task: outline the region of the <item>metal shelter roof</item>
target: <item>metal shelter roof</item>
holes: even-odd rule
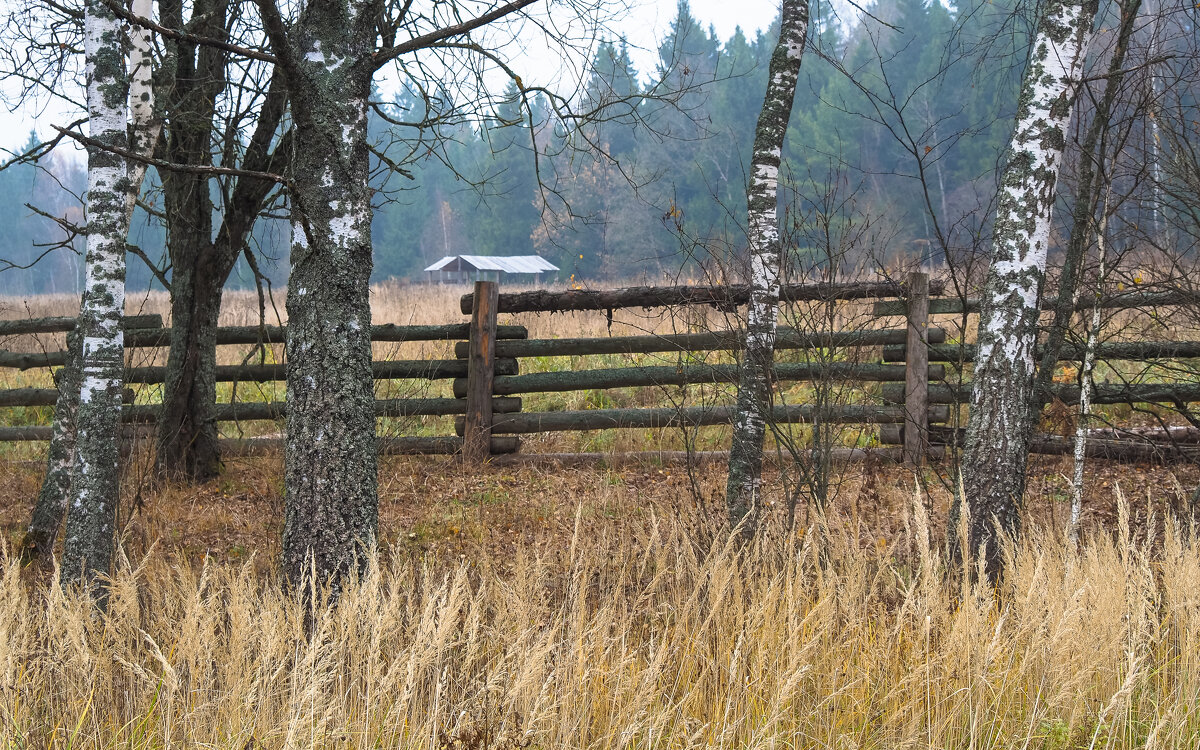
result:
[[[559,271],[558,267],[537,255],[523,256],[488,256],[460,255],[458,256],[446,256],[423,270],[427,272],[442,271],[457,261],[461,271],[461,264],[465,263],[475,270],[486,271],[500,271],[505,273],[528,274],[536,274],[549,271]]]

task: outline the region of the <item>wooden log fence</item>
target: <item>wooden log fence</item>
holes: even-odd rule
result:
[[[734,409],[730,404],[530,412],[520,395],[633,388],[679,388],[737,382],[737,364],[701,362],[703,352],[738,352],[743,340],[737,331],[530,340],[525,326],[498,324],[499,314],[711,304],[728,310],[746,302],[747,289],[737,286],[638,288],[610,291],[570,290],[500,294],[496,282],[481,282],[459,301],[470,322],[439,326],[373,325],[374,342],[454,341],[454,359],[378,360],[371,367],[377,380],[449,380],[450,398],[387,398],[375,402],[379,417],[454,416],[454,434],[440,437],[380,437],[380,453],[459,454],[476,465],[520,450],[520,435],[567,431],[686,428],[731,424]],[[945,287],[923,274],[911,274],[902,282],[785,285],[784,303],[838,300],[878,300],[871,308],[877,316],[904,316],[904,327],[822,332],[780,328],[777,349],[809,351],[799,362],[776,362],[772,375],[777,382],[807,381],[857,388],[861,401],[817,408],[810,404],[776,404],[771,417],[778,424],[829,423],[858,424],[879,432],[881,449],[841,449],[845,457],[888,456],[915,466],[961,437],[945,424],[970,397],[970,383],[948,381],[947,372],[974,357],[974,347],[948,342],[945,328],[930,324],[935,315],[970,313],[978,307],[974,300],[936,298]],[[1200,401],[1200,384],[1101,383],[1093,403],[1157,403],[1177,406]],[[657,354],[679,354],[679,364],[653,364],[575,369],[573,362],[553,371],[521,373],[520,359]],[[1200,358],[1200,341],[1105,343],[1098,349],[1101,358],[1136,360]],[[287,410],[284,402],[242,402],[217,404],[214,417],[221,422],[283,419]],[[126,318],[128,348],[160,348],[169,342],[170,332],[156,315]],[[216,379],[226,383],[267,383],[286,379],[285,363],[219,366]],[[284,344],[287,329],[276,325],[219,328],[218,345]],[[1200,300],[1183,293],[1136,290],[1101,300],[1110,310],[1147,305],[1192,304]],[[73,318],[0,321],[0,337],[70,331]],[[0,352],[0,367],[21,369],[62,366],[66,352]],[[0,407],[54,405],[58,393],[53,387],[0,390]],[[279,449],[277,435],[221,442],[226,455],[262,455]],[[1095,455],[1120,456],[1164,455],[1162,450],[1137,449],[1121,453],[1128,435],[1096,435]],[[0,426],[0,441],[48,440],[49,426]],[[126,403],[121,419],[136,426],[154,423],[156,405]],[[161,384],[166,368],[142,366],[127,370],[128,384]],[[1200,458],[1200,433],[1177,440],[1175,455]],[[1055,384],[1049,395],[1071,404],[1078,399],[1078,385]],[[1061,453],[1064,439],[1040,435],[1033,449]],[[1076,347],[1066,346],[1059,359],[1070,362],[1082,356]],[[869,356],[840,356],[836,351],[869,348]],[[873,392],[882,403],[868,403]]]

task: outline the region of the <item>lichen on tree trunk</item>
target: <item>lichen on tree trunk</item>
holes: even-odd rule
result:
[[[93,583],[97,576],[109,573],[119,487],[119,435],[123,373],[123,329],[126,237],[125,196],[130,187],[125,160],[102,148],[88,147],[87,251],[85,284],[78,326],[82,340],[81,387],[77,417],[76,451],[72,474],[72,500],[69,508],[61,574],[64,581]],[[90,136],[100,144],[118,148],[126,147],[128,77],[125,70],[122,26],[111,10],[100,0],[91,0],[85,7],[84,34],[87,71],[87,95]]]
[[[1001,177],[999,199],[994,223],[992,257],[982,301],[972,395],[963,462],[963,493],[971,514],[967,541],[970,554],[981,553],[987,574],[995,581],[1002,571],[1001,536],[1015,536],[1019,531],[1020,502],[1023,496],[1032,411],[1033,355],[1039,328],[1040,295],[1045,277],[1052,211],[1074,95],[1092,32],[1096,0],[1053,0],[1045,6],[1021,89],[1008,163]]]
[[[47,457],[47,471],[37,498],[31,520],[21,547],[23,560],[31,560],[51,554],[64,518],[71,489],[71,474],[74,461],[76,420],[81,384],[81,356],[82,342],[80,332],[76,329],[67,333],[67,363],[57,372],[57,385],[59,393],[56,403],[53,429]]]
[[[369,279],[372,267],[370,192],[368,186],[367,105],[373,71],[373,4],[362,2],[331,2],[307,7],[298,27],[289,33],[287,72],[292,104],[294,150],[292,158],[293,242],[287,300],[288,411],[285,459],[285,522],[283,538],[283,564],[286,577],[293,586],[328,585],[336,598],[345,579],[362,565],[377,533],[377,462],[370,334]]]
[[[166,476],[194,481],[205,481],[218,475],[220,463],[217,426],[213,416],[216,398],[215,363],[215,345],[222,288],[232,262],[226,262],[215,253],[210,242],[206,239],[181,250],[175,245],[172,285],[172,336],[169,350],[162,408],[156,427],[156,466]]]
[[[727,509],[730,523],[745,538],[753,535],[757,528],[761,489],[762,452],[771,400],[771,378],[780,284],[780,244],[777,217],[777,188],[782,149],[793,104],[808,28],[808,0],[783,0],[780,37],[770,60],[767,89],[757,123],[751,166],[751,180],[747,191],[750,299],[748,305],[744,354],[740,370],[727,487]]]

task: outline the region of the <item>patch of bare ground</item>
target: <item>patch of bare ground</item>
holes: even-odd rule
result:
[[[564,553],[578,530],[590,538],[618,537],[654,518],[704,540],[715,537],[723,520],[724,462],[707,462],[690,469],[682,464],[629,463],[567,467],[551,462],[473,469],[450,457],[384,457],[380,469],[380,549],[385,558],[397,556],[451,565],[488,560],[500,568],[520,553],[553,558]],[[282,461],[280,457],[231,458],[219,480],[193,488],[161,483],[150,477],[148,456],[140,453],[131,460],[123,483],[122,541],[131,560],[156,545],[170,556],[198,565],[207,557],[230,563],[251,558],[259,573],[270,575],[278,553],[283,520]],[[904,538],[911,526],[912,500],[919,481],[929,513],[933,539],[943,539],[949,499],[947,466],[933,463],[918,475],[903,467],[875,462],[839,466],[834,494],[826,509],[826,525],[853,546],[910,552]],[[1160,534],[1164,518],[1184,518],[1198,471],[1189,467],[1090,460],[1083,518],[1084,530],[1116,528],[1118,488],[1129,503],[1135,534],[1152,522]],[[1032,457],[1024,515],[1027,528],[1062,529],[1069,511],[1071,460],[1066,457]],[[0,462],[0,526],[11,543],[18,542],[27,524],[43,471],[40,461]],[[779,529],[788,519],[788,503],[779,469],[767,467],[768,522]],[[818,520],[802,491],[795,507],[796,526],[800,531]]]

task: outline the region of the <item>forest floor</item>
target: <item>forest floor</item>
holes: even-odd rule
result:
[[[640,525],[651,515],[680,521],[700,533],[712,533],[723,518],[724,462],[705,462],[689,472],[685,464],[621,463],[610,466],[562,466],[553,461],[471,469],[452,457],[384,457],[380,469],[380,547],[385,557],[396,555],[452,566],[463,560],[504,559],[520,548],[539,555],[566,547],[579,522],[590,535],[620,535],[628,524]],[[149,455],[141,454],[126,469],[121,512],[122,539],[132,559],[155,545],[167,554],[199,565],[206,556],[225,563],[252,559],[255,570],[268,575],[277,562],[283,522],[283,465],[279,457],[230,458],[220,479],[195,487],[163,484],[151,478]],[[828,525],[863,547],[893,545],[911,523],[914,489],[920,480],[934,538],[944,539],[949,496],[945,466],[934,463],[918,474],[895,465],[840,465],[826,512]],[[1118,489],[1130,504],[1135,533],[1155,518],[1160,532],[1163,518],[1183,518],[1199,473],[1194,467],[1091,459],[1088,468],[1082,524],[1085,531],[1116,527]],[[1031,460],[1024,518],[1027,527],[1064,529],[1070,508],[1071,458],[1035,455]],[[0,528],[11,546],[23,536],[45,468],[38,461],[0,462]],[[766,473],[770,523],[786,523],[789,509],[779,470],[769,466]],[[815,521],[812,505],[801,498],[795,509],[796,526],[801,530]]]

